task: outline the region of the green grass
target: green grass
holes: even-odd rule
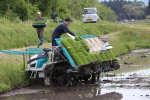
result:
[[[127,51],[134,49],[134,48],[138,48],[149,47],[149,45],[148,44],[144,44],[150,42],[149,38],[150,36],[150,31],[147,27],[149,26],[145,26],[141,25],[141,26],[134,24],[129,25],[114,23],[107,22],[91,23],[83,23],[77,20],[73,21],[69,27],[69,28],[73,33],[79,36],[84,35],[91,35],[102,36],[100,35],[109,36],[110,38],[110,42],[116,49],[116,46],[119,42],[121,45],[120,44],[121,47],[126,46],[124,47],[128,50]],[[7,19],[1,18],[0,21],[0,41],[2,44],[0,45],[0,49],[7,49],[14,48],[25,47],[27,43],[30,45],[37,45],[38,41],[39,41],[37,37],[36,29],[32,27],[32,22],[34,21],[30,21],[21,23],[16,23],[5,20]],[[51,37],[53,32],[55,28],[59,23],[49,22],[47,19],[47,27],[45,28],[44,35],[44,40],[51,42]],[[112,33],[113,32],[116,34],[111,35],[108,33]],[[66,35],[61,36],[64,37],[66,37]],[[120,54],[123,52],[120,52],[118,54],[116,55]],[[122,53],[127,52],[125,51]],[[133,26],[135,27],[130,27]]]
[[[139,21],[137,22],[133,22],[133,24],[139,24],[146,25],[150,25],[150,21]]]
[[[74,20],[69,27],[70,30],[74,33],[79,36],[86,35],[94,35],[104,37],[108,37],[110,38],[109,42],[113,47],[113,52],[115,56],[117,56],[128,52],[134,49],[143,48],[149,48],[150,46],[150,31],[148,22],[139,23],[133,24],[123,24],[107,22],[103,21],[104,22],[92,23],[83,23],[79,21],[74,19]],[[3,18],[0,18],[0,50],[6,50],[10,49],[17,48],[25,47],[27,43],[31,46],[33,46],[37,45],[39,41],[37,36],[36,29],[32,27],[32,21],[22,22],[24,23],[18,22],[19,23],[12,22]],[[3,54],[1,54],[0,61],[1,65],[0,66],[0,92],[9,90],[13,88],[25,86],[29,84],[29,78],[27,73],[21,71],[24,71],[23,61],[22,60],[22,56],[10,55],[3,56]],[[44,40],[51,42],[52,31],[53,32],[55,28],[59,23],[57,23],[51,22],[47,20],[47,27],[45,28],[44,35]],[[47,48],[51,48],[49,45],[45,47]],[[92,60],[87,58],[88,62]],[[62,37],[66,37],[66,35],[62,35]],[[83,61],[82,63],[81,61],[79,65],[82,65]],[[92,58],[96,60],[95,56]],[[88,57],[89,55],[84,54]],[[122,66],[121,69],[123,68]]]
[[[1,52],[0,61],[1,65],[0,66],[0,92],[6,91],[13,88],[18,88],[23,87],[27,85],[29,85],[29,80],[27,72],[25,72],[25,68],[23,63],[23,59],[22,56],[18,55],[2,54]]]

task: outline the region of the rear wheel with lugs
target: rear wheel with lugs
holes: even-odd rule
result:
[[[66,71],[66,69],[61,67],[56,67],[52,70],[51,79],[53,85],[64,86],[68,86],[69,85],[70,79],[69,75]]]

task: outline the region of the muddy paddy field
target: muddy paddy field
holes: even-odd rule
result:
[[[4,94],[0,94],[0,100],[150,100],[150,49],[142,49],[140,50],[135,50],[125,55],[118,57],[118,60],[121,66],[122,67],[118,70],[107,73],[101,73],[101,76],[99,81],[93,84],[83,84],[79,83],[77,86],[71,87],[64,87],[44,86],[32,86],[24,88],[13,90]]]

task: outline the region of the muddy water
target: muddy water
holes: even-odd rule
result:
[[[78,86],[74,87],[34,87],[26,89],[21,89],[16,92],[17,91],[13,91],[9,93],[2,95],[1,96],[0,100],[150,100],[150,89],[146,88],[125,88],[115,87],[103,88],[99,86]],[[28,93],[26,92],[27,90],[28,92]]]
[[[3,98],[0,99],[4,100],[87,100],[91,99],[96,100],[102,99],[100,100],[121,100],[122,96],[123,95],[114,91],[106,93],[101,94],[101,89],[98,87],[88,86],[86,87],[82,86],[78,86],[76,87],[65,88],[63,87],[54,87],[56,88],[51,87],[47,87],[47,89],[45,89],[45,91],[38,92],[36,93],[23,95],[7,97]],[[38,86],[35,90],[39,91],[39,87]],[[112,98],[114,99],[111,99]]]
[[[145,76],[148,75],[149,75],[150,69],[148,70],[149,69],[145,70],[144,70],[132,72],[124,74],[114,75],[115,74],[110,74],[102,75],[101,80],[101,81],[96,84],[89,84],[85,85],[81,84],[77,86],[73,87],[59,87],[41,86],[34,86],[26,88],[18,89],[19,90],[14,90],[10,92],[3,94],[0,96],[0,100],[150,100],[150,90],[149,77]],[[138,80],[141,79],[140,81]]]
[[[150,66],[149,69],[146,69],[132,72],[128,72],[119,74],[111,73],[102,73],[101,76],[100,81],[95,84],[80,84],[74,87],[62,87],[42,86],[35,86],[19,89],[11,91],[7,93],[3,94],[0,95],[0,100],[150,100]],[[147,56],[145,57],[149,57],[150,53],[149,54],[150,50],[149,49],[145,50],[136,50],[132,51],[135,53],[147,52],[146,54]],[[128,55],[128,53],[125,59],[129,59],[128,58],[132,57],[132,55]],[[142,60],[146,60],[145,58],[143,59],[142,57]]]
[[[150,49],[139,49],[138,50],[134,50],[131,52],[150,52]]]

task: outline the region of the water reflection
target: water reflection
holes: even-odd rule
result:
[[[15,96],[6,97],[4,98],[0,98],[0,100],[121,100],[122,96],[122,94],[114,92],[107,93],[105,94],[101,94],[101,87],[99,86],[78,86],[74,87],[45,87],[48,88],[44,91],[31,94],[27,94]]]

